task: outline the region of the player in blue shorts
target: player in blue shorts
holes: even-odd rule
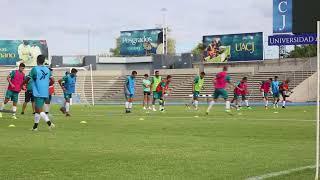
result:
[[[278,104],[280,100],[280,93],[279,86],[280,84],[278,80],[278,76],[275,76],[275,77],[271,84],[271,88],[273,97],[273,106],[274,108],[278,108],[279,106]]]
[[[126,100],[125,105],[125,112],[127,113],[131,113],[133,99],[135,94],[135,79],[137,75],[137,73],[136,71],[132,71],[131,75],[126,77],[126,80],[124,86],[124,91]]]
[[[71,71],[71,73],[66,74],[63,78],[58,81],[62,89],[64,94],[65,102],[60,109],[60,111],[64,114],[66,114],[66,116],[70,116],[70,112],[69,114],[70,108],[70,101],[72,97],[72,94],[75,93],[75,87],[77,79],[76,77],[77,71],[78,73],[77,69],[73,68]]]
[[[37,58],[37,66],[33,67],[28,77],[25,79],[24,84],[25,86],[32,78],[32,89],[34,98],[35,106],[34,125],[32,129],[33,131],[37,131],[38,129],[38,125],[41,118],[45,120],[48,125],[50,129],[54,128],[55,126],[50,120],[46,113],[43,111],[43,107],[46,100],[49,96],[49,87],[50,83],[54,82],[50,71],[49,68],[43,65],[45,61],[45,56],[41,55],[40,54]]]

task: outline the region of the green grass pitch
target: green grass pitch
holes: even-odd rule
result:
[[[7,113],[0,121],[0,179],[127,179],[216,179],[220,180],[241,179],[315,164],[315,107],[290,107],[284,110],[279,108],[276,114],[274,109],[264,110],[261,106],[251,110],[243,110],[239,112],[235,111],[230,115],[224,112],[222,106],[215,106],[209,116],[204,115],[206,106],[202,106],[199,112],[187,110],[182,106],[168,106],[166,113],[156,112],[146,114],[141,107],[136,105],[132,114],[126,115],[122,106],[98,106],[92,107],[72,106],[71,112],[73,117],[67,118],[59,114],[58,107],[52,108],[54,122],[57,128],[50,132],[43,120],[40,120],[39,132],[32,132],[33,118],[29,111],[25,116],[19,115],[17,120],[12,120]],[[300,180],[313,179],[314,169],[309,169],[269,179]],[[9,124],[13,124],[17,127],[9,128]],[[86,120],[87,124],[79,123]]]

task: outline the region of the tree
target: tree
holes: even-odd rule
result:
[[[120,50],[121,40],[119,36],[117,39],[116,37],[116,47],[114,48],[110,48],[109,52],[113,55],[111,56],[120,56]]]
[[[203,43],[198,43],[196,47],[193,49],[192,50],[192,54],[194,55],[198,55],[198,56],[202,55],[205,49],[205,45],[204,47]]]
[[[298,58],[313,57],[317,56],[317,46],[315,45],[304,45],[302,46],[296,46],[294,50],[289,53],[289,57],[292,58]]]

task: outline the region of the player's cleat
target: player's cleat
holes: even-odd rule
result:
[[[252,107],[248,106],[247,108],[248,110],[252,110]]]
[[[206,115],[209,115],[209,111],[206,111]]]
[[[128,110],[126,110],[125,113],[132,113]]]
[[[283,106],[281,107],[284,109],[287,107]]]
[[[266,111],[268,108],[266,105],[265,107]]]
[[[190,105],[189,104],[185,104],[186,108],[190,109]]]
[[[143,107],[143,110],[147,110],[147,108],[145,107]]]
[[[51,130],[55,128],[55,126],[52,122],[50,126],[49,125],[49,130]]]
[[[22,112],[21,111],[21,115],[24,115],[26,113]]]
[[[66,111],[64,107],[61,107],[60,110],[63,114],[66,114]]]
[[[38,131],[38,128],[33,129],[32,127],[32,131]]]
[[[68,113],[66,113],[66,117],[70,117],[71,115]]]
[[[240,111],[241,109],[242,108],[237,108],[237,111]]]
[[[155,112],[157,111],[155,108],[151,109]]]
[[[12,119],[16,120],[18,118],[14,115],[13,114]]]
[[[149,106],[148,110],[152,110],[151,106],[150,108]]]
[[[0,111],[0,118],[2,118],[2,113]]]
[[[231,113],[231,110],[230,109],[226,109],[225,112],[230,113]]]

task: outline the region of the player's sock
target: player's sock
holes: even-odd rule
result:
[[[286,105],[286,101],[283,101],[283,107],[287,106]]]
[[[230,110],[230,101],[226,101],[226,110]]]
[[[67,101],[65,105],[66,111],[66,113],[69,113],[70,107],[70,103],[68,102]]]
[[[131,112],[131,110],[133,105],[132,102],[130,102],[128,107]]]
[[[268,103],[268,99],[265,103],[265,107],[267,107],[269,102]]]
[[[216,102],[212,101],[209,103],[208,109],[207,107],[207,112],[210,112],[211,109],[215,103]]]
[[[128,110],[129,108],[129,102],[127,102],[129,101],[125,102],[125,109]]]
[[[245,100],[245,103],[248,108],[249,106],[249,101],[247,100]]]
[[[2,101],[0,108],[0,110],[3,110],[5,106],[5,105]]]
[[[199,101],[195,100],[194,103],[195,108],[198,109],[198,107]]]
[[[50,121],[49,118],[45,112],[41,112],[40,115],[46,122]]]
[[[41,114],[35,113],[34,120],[34,124],[33,129],[37,129],[41,116],[39,115]]]
[[[49,112],[49,104],[44,104],[44,109],[46,114],[50,113]]]
[[[17,115],[16,114],[17,108],[16,106],[12,106],[13,116]]]

